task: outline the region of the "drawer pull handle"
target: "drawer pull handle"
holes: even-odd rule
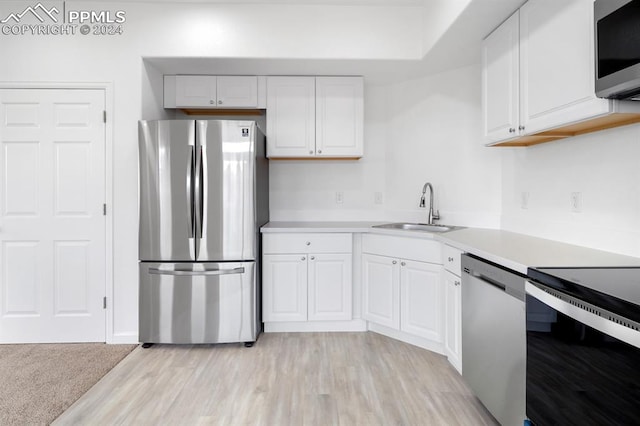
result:
[[[301,259],[302,261],[306,260],[306,257],[302,257]]]
[[[405,262],[401,262],[401,266],[406,266],[406,263]]]
[[[455,286],[459,286],[460,285],[460,281],[456,280],[455,279],[454,284]]]
[[[448,257],[448,261],[451,262],[455,261],[454,260],[454,258],[452,257]]]
[[[310,257],[311,260],[315,260],[315,257],[313,256]]]
[[[397,264],[397,262],[398,261],[394,260],[393,259],[392,264],[396,265],[394,264]]]
[[[311,242],[307,241],[309,242],[306,242],[306,245],[309,246],[311,245]]]

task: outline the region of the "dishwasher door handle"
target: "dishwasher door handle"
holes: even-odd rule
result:
[[[472,272],[471,271],[471,276],[480,280],[501,290],[507,292],[507,290],[506,285],[499,282],[480,273]]]
[[[500,290],[511,296],[523,301],[525,300],[524,287],[524,277],[523,280],[523,286],[522,290],[519,290],[510,285],[505,284],[483,274],[472,270],[464,270],[464,273],[469,275],[474,278],[479,280]]]

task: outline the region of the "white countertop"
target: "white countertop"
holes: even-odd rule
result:
[[[372,228],[372,226],[390,222],[270,222],[261,228],[261,233],[313,233],[317,232],[338,233],[342,232],[349,233],[369,233],[393,235],[413,238],[432,239],[436,239],[436,233],[421,231],[412,231],[393,229]]]
[[[467,228],[446,233],[440,234],[437,239],[442,242],[506,267],[526,275],[527,267],[573,267],[596,266],[640,266],[640,258],[628,256],[530,236],[506,231],[474,228]]]
[[[465,228],[444,233],[438,233],[372,228],[372,226],[386,222],[271,222],[261,228],[262,233],[272,233],[337,232],[385,234],[418,238],[434,239],[526,275],[527,267],[571,267],[594,266],[640,266],[640,258],[612,253],[506,231],[489,229]]]
[[[384,223],[386,222],[269,222],[261,228],[261,233],[293,233],[316,232],[347,232],[351,233],[366,232],[370,231],[372,226]]]

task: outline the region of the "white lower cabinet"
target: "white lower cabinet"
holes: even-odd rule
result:
[[[448,271],[445,271],[444,285],[445,311],[445,352],[451,364],[460,372],[461,370],[461,278]]]
[[[307,280],[308,270],[306,257],[298,254],[290,255],[263,255],[263,321],[307,321]]]
[[[369,322],[370,329],[383,332],[397,338],[426,347],[433,350],[442,351],[444,320],[442,267],[440,253],[440,243],[430,240],[407,239],[400,237],[390,237],[378,235],[364,235],[363,240],[362,271],[363,297],[363,318]],[[393,252],[407,257],[392,257]],[[382,330],[376,326],[386,327]]]
[[[351,234],[290,234],[271,234],[263,236],[263,274],[262,293],[263,319],[264,323],[322,321],[347,321],[352,319],[352,271]]]
[[[396,259],[380,256],[368,254],[362,254],[363,274],[363,286],[364,296],[363,317],[367,320],[385,326],[397,329],[400,327],[400,317],[399,313],[400,303],[400,280],[399,265]]]
[[[462,251],[456,248],[444,244],[443,251],[443,262],[445,270],[443,279],[444,285],[445,328],[444,339],[444,344],[445,354],[452,365],[460,372],[461,372],[461,297],[461,259]]]
[[[352,269],[351,254],[319,254],[310,256],[308,260],[308,310],[307,319],[311,321],[334,320],[350,320],[352,316],[352,290],[351,281]]]
[[[442,286],[441,281],[442,266],[421,262],[400,260],[401,315],[400,330],[434,341],[442,341]]]

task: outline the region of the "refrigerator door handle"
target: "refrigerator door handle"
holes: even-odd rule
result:
[[[245,272],[245,267],[238,267],[233,269],[211,270],[196,271],[174,270],[164,270],[156,268],[149,268],[149,273],[156,275],[188,276],[213,276],[220,275],[241,274]]]
[[[195,212],[193,200],[194,189],[193,186],[193,172],[195,160],[195,147],[191,145],[191,156],[190,154],[187,170],[186,183],[188,210],[189,211],[188,218],[189,237],[194,239],[195,235],[194,222],[195,217]]]
[[[201,241],[200,241],[202,234],[202,210],[201,208],[202,204],[201,189],[202,183],[201,178],[202,156],[201,147],[198,145],[195,151],[195,157],[196,161],[195,172],[193,175],[195,186],[194,190],[195,196],[195,201],[193,205],[193,208],[195,212],[195,234],[197,235],[195,238],[195,255],[194,259],[198,261]]]
[[[207,217],[206,206],[207,200],[205,199],[206,195],[207,187],[206,189],[208,178],[208,171],[206,157],[206,148],[201,145],[200,148],[200,169],[198,177],[199,181],[200,198],[200,202],[199,207],[200,207],[199,236],[202,240],[203,237],[206,218]]]
[[[195,203],[194,205],[196,221],[196,232],[201,240],[203,233],[203,207],[204,203],[203,190],[203,174],[204,162],[202,146],[199,146],[196,155],[196,165],[194,178],[195,180]],[[196,260],[198,257],[198,253],[196,253]]]

